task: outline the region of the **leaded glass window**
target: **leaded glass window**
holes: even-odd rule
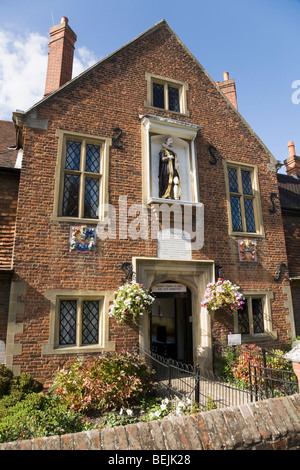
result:
[[[76,320],[77,304],[76,300],[62,300],[60,303],[60,328],[59,343],[63,345],[72,344],[76,344]]]
[[[239,333],[244,334],[259,334],[265,332],[264,325],[264,298],[249,297],[245,297],[245,302],[242,309],[238,309],[238,329]]]
[[[161,108],[165,108],[164,89],[164,85],[153,83],[153,106]]]
[[[232,167],[228,167],[228,174],[227,172],[230,200],[231,222],[233,232],[237,232],[256,233],[255,206],[254,207],[255,199],[255,195],[253,187],[253,171],[236,166]]]
[[[168,89],[169,106],[169,110],[177,112],[180,112],[179,92],[179,90],[180,89],[169,86]]]
[[[177,112],[181,112],[180,105],[180,88],[176,87],[177,86],[172,86],[167,83],[159,83],[153,82],[152,87],[152,94],[153,96],[152,101],[152,105],[159,108]]]
[[[87,300],[80,298],[73,300],[60,300],[59,309],[60,318],[59,321],[59,345],[77,345],[75,346],[98,344],[99,340],[99,300]]]
[[[101,164],[101,145],[97,145],[83,139],[78,141],[72,140],[66,140],[66,146],[63,187],[62,204],[61,215],[67,217],[98,219],[100,196],[101,176],[100,172]]]
[[[95,301],[83,301],[82,329],[82,344],[98,344],[98,336],[99,314],[99,302]]]

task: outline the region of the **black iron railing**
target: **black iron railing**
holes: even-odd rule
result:
[[[199,365],[195,365],[182,363],[173,359],[164,357],[152,352],[140,350],[140,354],[143,356],[150,367],[155,370],[155,379],[159,393],[171,399],[177,397],[197,404],[200,409],[221,408],[221,407],[234,406],[251,401],[251,393],[247,390],[242,389],[226,382],[225,379],[209,371],[200,368]]]
[[[298,380],[292,368],[288,369],[286,361],[280,359],[271,353],[267,353],[264,348],[262,351],[262,359],[261,364],[255,365],[249,361],[249,388],[254,401],[258,400],[290,395],[299,393],[299,389]]]

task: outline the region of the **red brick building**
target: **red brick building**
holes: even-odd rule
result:
[[[27,372],[48,383],[57,368],[78,356],[85,357],[107,351],[136,350],[138,343],[147,350],[163,343],[168,354],[180,360],[197,362],[206,367],[212,367],[213,349],[229,333],[240,333],[242,341],[280,348],[296,337],[288,269],[278,269],[288,263],[283,222],[278,198],[272,199],[271,194],[278,194],[277,161],[238,112],[234,80],[225,73],[223,82],[214,82],[166,23],[162,21],[71,81],[73,51],[76,38],[65,17],[60,24],[50,30],[48,73],[44,98],[27,111],[12,114],[17,137],[12,143],[23,156],[18,187],[19,171],[1,179],[2,200],[12,208],[1,215],[7,228],[12,221],[18,192],[13,251],[9,250],[11,263],[0,269],[3,286],[1,293],[0,333],[6,347],[5,363],[17,373]],[[138,327],[130,322],[119,324],[107,314],[115,292],[124,281],[123,266],[131,268],[137,281],[158,295],[151,314],[142,317]],[[201,304],[206,285],[220,275],[238,285],[246,299],[246,308],[230,318],[215,317],[214,322]]]

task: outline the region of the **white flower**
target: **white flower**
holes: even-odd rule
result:
[[[161,407],[160,407],[162,411],[166,410],[167,406],[165,404],[161,404]]]
[[[132,416],[133,413],[132,410],[128,409],[127,408],[126,412],[128,416]]]
[[[123,413],[123,408],[121,408],[120,411],[119,415],[122,415]]]

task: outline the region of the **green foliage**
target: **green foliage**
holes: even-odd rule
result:
[[[0,364],[0,398],[5,395],[9,393],[9,391],[12,379],[13,379],[13,375],[12,371],[2,364]]]
[[[152,379],[153,373],[143,360],[138,356],[126,353],[121,355],[113,354],[101,357],[86,364],[76,360],[68,369],[59,370],[56,374],[52,390],[59,397],[63,403],[71,408],[79,411],[96,409],[99,410],[107,410],[113,408],[119,408],[127,406],[152,389]]]
[[[68,409],[59,402],[51,395],[46,396],[38,393],[30,393],[21,401],[12,406],[6,416],[0,420],[0,442],[7,442],[22,439],[32,439],[32,438],[78,432],[90,428],[88,424],[79,413]]]

